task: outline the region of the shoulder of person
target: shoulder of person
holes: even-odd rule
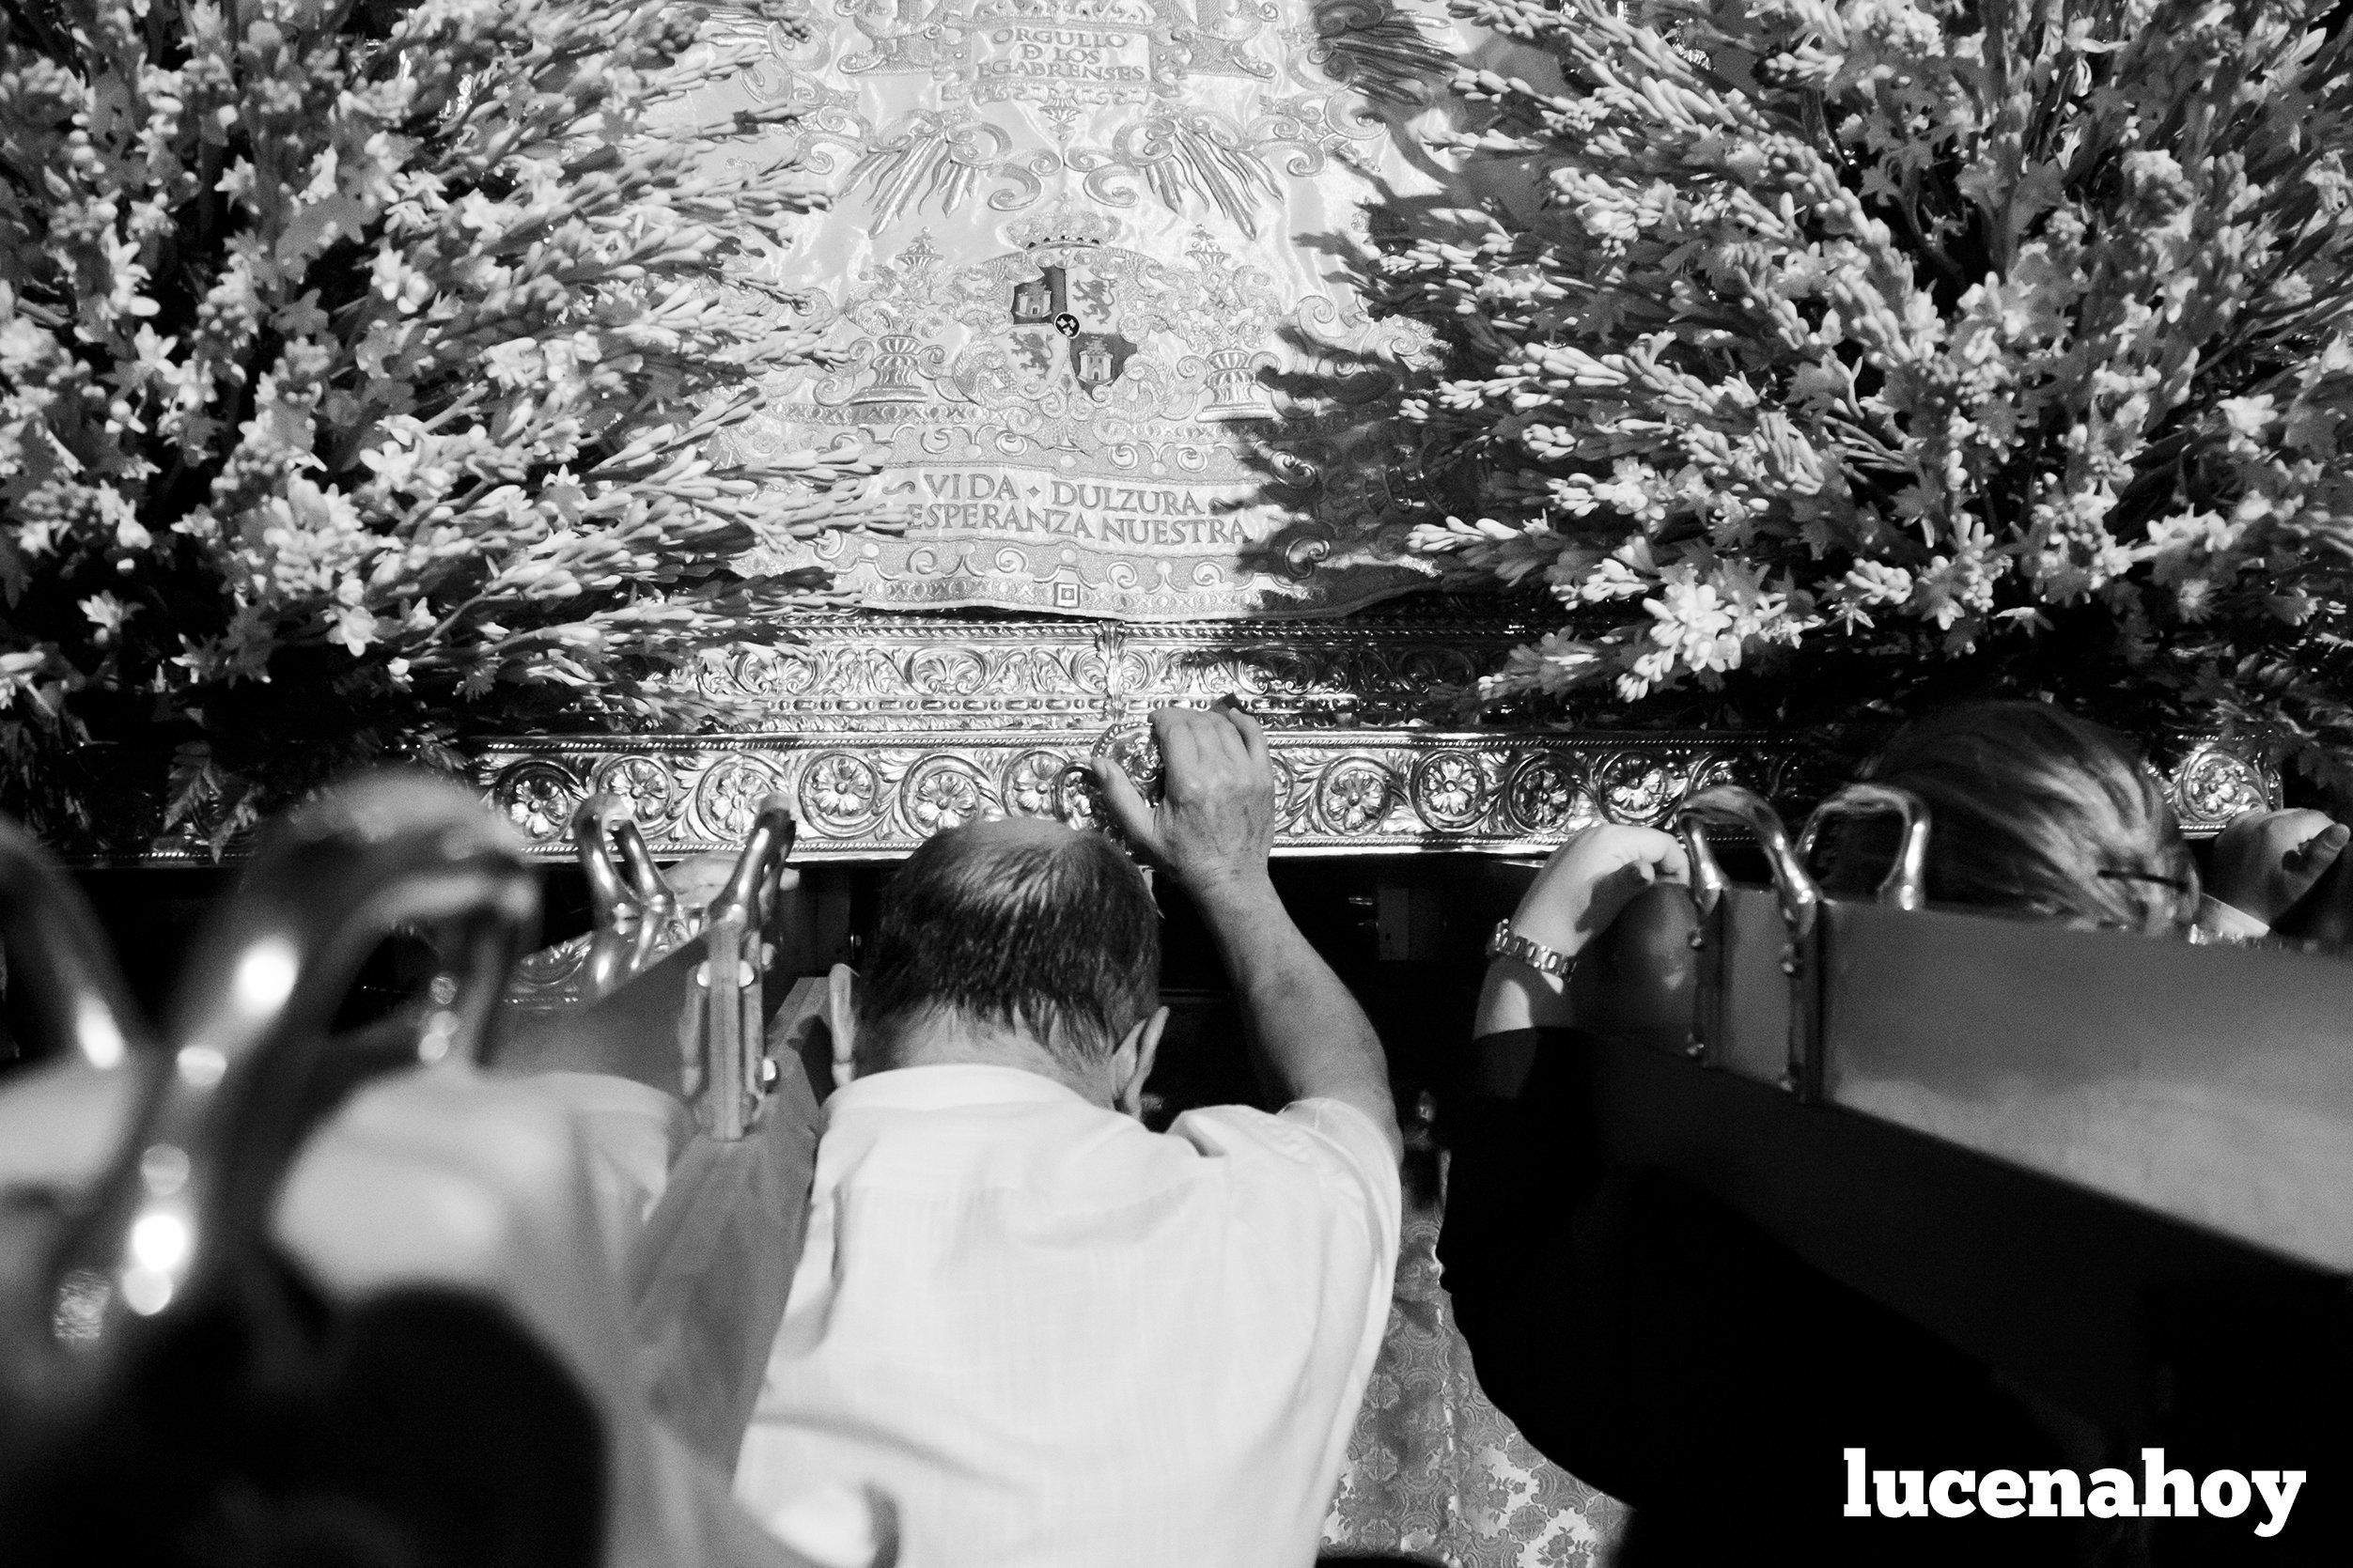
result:
[[[1190,1145],[1202,1157],[1233,1161],[1236,1169],[1272,1183],[1295,1179],[1303,1189],[1342,1188],[1348,1195],[1369,1200],[1390,1227],[1402,1203],[1399,1172],[1387,1141],[1367,1113],[1338,1099],[1314,1098],[1296,1101],[1276,1113],[1237,1104],[1187,1110],[1171,1126],[1167,1135]]]

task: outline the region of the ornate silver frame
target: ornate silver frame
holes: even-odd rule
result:
[[[798,623],[774,644],[717,656],[696,674],[696,686],[740,718],[718,734],[693,736],[560,735],[496,740],[477,754],[477,783],[550,859],[564,856],[570,810],[593,791],[628,800],[657,854],[678,856],[736,847],[764,797],[784,794],[803,825],[798,861],[845,862],[896,860],[936,831],[984,815],[1032,815],[1091,822],[1100,804],[1075,765],[1109,752],[1141,778],[1154,770],[1144,716],[1160,705],[1237,697],[1266,722],[1284,792],[1277,852],[1287,856],[1545,852],[1572,828],[1601,819],[1662,826],[1695,789],[1733,782],[1777,797],[1800,753],[1792,742],[1747,735],[1464,727],[1458,691],[1535,629],[1488,614],[1449,611],[1317,623],[1226,622],[1149,626],[987,616],[840,615]],[[2277,782],[2258,763],[2210,741],[2189,752],[2169,783],[2186,829],[2209,833],[2235,813],[2277,800]]]

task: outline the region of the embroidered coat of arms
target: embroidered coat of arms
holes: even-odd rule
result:
[[[1396,365],[1427,349],[1418,327],[1372,320],[1352,285],[1371,202],[1438,191],[1444,175],[1422,142],[1460,43],[1433,0],[836,0],[795,28],[721,8],[712,26],[764,29],[771,50],[756,68],[711,82],[691,112],[717,116],[752,100],[787,102],[800,116],[779,145],[828,180],[832,205],[761,277],[796,294],[843,351],[837,367],[772,386],[745,440],[855,450],[880,461],[880,493],[906,510],[905,537],[841,546],[828,564],[876,608],[988,606],[1147,620],[1337,613],[1426,581],[1405,558],[1382,412]]]

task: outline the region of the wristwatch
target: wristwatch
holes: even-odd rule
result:
[[[1508,958],[1544,974],[1566,978],[1571,974],[1576,961],[1575,956],[1537,943],[1514,932],[1509,917],[1497,923],[1486,947],[1486,954],[1491,958]]]

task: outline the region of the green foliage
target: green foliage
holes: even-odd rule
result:
[[[2353,739],[2344,658],[2353,492],[2339,429],[2353,407],[2353,70],[2304,0],[1459,0],[1457,12],[1556,61],[1561,87],[1466,71],[1456,84],[1488,118],[1464,150],[1525,163],[1541,193],[1523,214],[1394,238],[1382,256],[1384,308],[1433,327],[1443,365],[1410,404],[1434,497],[1415,541],[1452,582],[1541,584],[1566,613],[1485,684],[1488,701],[1815,723],[1986,691],[2044,691],[2144,732],[2221,720],[2258,726],[2311,760]]]
[[[688,124],[679,101],[735,45],[697,39],[703,12],[647,0],[32,0],[0,14],[0,799],[57,832],[154,827],[98,818],[96,757],[178,754],[170,809],[217,840],[336,765],[387,752],[446,762],[451,741],[480,727],[693,722],[696,700],[664,673],[763,615],[828,599],[820,576],[756,574],[790,544],[856,518],[862,469],[815,453],[764,453],[728,440],[766,377],[820,353],[762,269],[815,198],[758,146],[775,113],[712,128]]]

